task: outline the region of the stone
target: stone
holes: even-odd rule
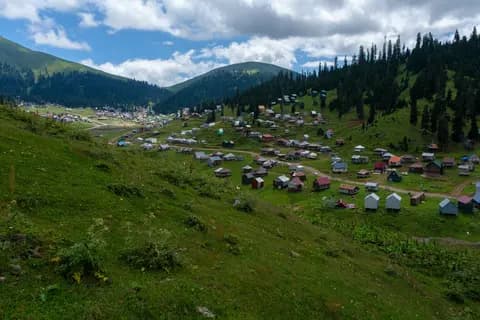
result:
[[[203,317],[208,318],[215,318],[215,314],[208,309],[208,308],[202,306],[198,306],[197,308],[197,312],[201,314]]]

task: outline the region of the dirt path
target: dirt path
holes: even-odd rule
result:
[[[471,182],[467,181],[465,181],[455,187],[452,191],[451,194],[458,197],[459,196],[461,195],[463,191]]]
[[[315,175],[329,177],[333,181],[360,186],[364,186],[364,182],[355,181],[346,179],[339,177],[330,175],[320,171],[313,167],[302,165],[305,169],[308,172]],[[217,151],[225,153],[229,153],[230,152],[250,155],[254,157],[259,155],[258,153],[250,151],[240,150],[235,150],[219,148],[205,147],[196,147],[195,149],[206,151]],[[419,191],[412,190],[408,190],[390,186],[384,185],[378,185],[381,189],[389,191],[398,193],[405,194],[417,193]],[[433,193],[425,192],[426,197],[441,198],[453,197],[457,196],[453,191],[451,194],[437,193]],[[282,165],[288,166],[302,163],[293,163],[282,161],[277,162]],[[273,159],[273,158],[262,156],[266,159]],[[465,186],[460,189],[459,195]]]
[[[474,242],[447,237],[446,238],[438,237],[413,237],[413,239],[419,242],[423,243],[427,243],[434,242],[442,245],[455,246],[468,247],[478,249],[480,249],[480,242]]]

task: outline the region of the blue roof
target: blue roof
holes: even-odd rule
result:
[[[347,168],[347,164],[343,162],[337,162],[333,164],[333,168],[338,169],[345,169]]]

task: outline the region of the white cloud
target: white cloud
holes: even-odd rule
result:
[[[33,33],[32,37],[36,44],[50,46],[60,48],[73,50],[77,50],[90,51],[91,49],[87,42],[79,42],[73,41],[69,39],[64,30],[58,28],[56,29],[52,29],[48,31],[44,32],[37,32]]]
[[[317,71],[320,65],[323,68],[325,64],[328,67],[330,67],[334,65],[334,62],[329,60],[317,60],[315,61],[308,61],[303,64],[302,65],[303,68],[313,69],[317,69]]]
[[[172,41],[164,41],[161,43],[165,46],[173,46],[174,44],[174,42]]]
[[[182,54],[182,53],[175,52],[170,59],[155,59],[151,60],[145,59],[131,59],[118,64],[114,64],[109,62],[101,64],[96,64],[90,59],[80,62],[86,65],[110,73],[156,84],[163,87],[172,85],[186,80],[209,71],[214,68],[222,66],[223,64],[211,61],[197,60],[194,49]]]
[[[480,1],[470,0],[386,0],[382,1],[368,0],[237,0],[233,1],[217,0],[26,0],[19,1],[0,0],[0,16],[10,19],[24,19],[32,25],[42,24],[54,12],[76,14],[80,11],[81,26],[92,27],[100,24],[115,32],[128,29],[166,32],[174,37],[192,40],[224,41],[230,39],[247,39],[220,45],[208,46],[200,51],[200,58],[196,59],[187,52],[165,60],[130,59],[120,64],[102,64],[101,66],[123,74],[158,83],[170,83],[175,79],[185,79],[195,73],[185,71],[184,66],[201,69],[207,66],[216,66],[219,62],[234,63],[252,60],[277,64],[289,68],[298,65],[299,52],[311,63],[323,60],[331,60],[335,55],[342,56],[355,54],[361,44],[368,47],[372,43],[381,44],[385,34],[392,38],[399,34],[409,46],[414,43],[417,32],[430,32],[441,39],[448,39],[456,28],[463,33],[469,33],[472,27],[480,22]],[[88,50],[88,44],[71,40],[64,29],[52,23],[50,27],[31,33],[36,42],[79,50]],[[181,56],[190,56],[191,63],[178,62]],[[148,62],[155,66],[155,70],[148,70]],[[177,74],[165,75],[166,70]],[[164,46],[170,46],[171,42],[164,42]]]
[[[90,28],[99,26],[100,24],[97,20],[96,22],[95,15],[91,13],[89,13],[84,12],[78,14],[80,21],[79,26],[85,28]]]

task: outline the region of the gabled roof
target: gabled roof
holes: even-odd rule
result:
[[[354,190],[358,188],[359,187],[351,185],[343,184],[340,187],[340,189],[347,190]]]
[[[443,208],[449,205],[453,205],[453,204],[450,199],[447,198],[445,199],[444,200],[440,202],[439,206],[442,208]]]
[[[427,164],[426,167],[429,167],[433,165],[441,169],[443,166],[442,162],[438,160],[434,160],[436,161],[433,161]]]
[[[403,199],[396,193],[393,193],[389,195],[389,197],[388,195],[386,199],[389,200],[394,199],[400,201]]]
[[[433,153],[427,152],[423,152],[422,155],[422,157],[433,157],[436,155]]]
[[[389,163],[396,163],[401,162],[401,158],[397,156],[392,155],[389,160]]]
[[[336,162],[333,164],[333,168],[338,169],[345,169],[347,168],[347,164],[343,162]]]
[[[368,187],[378,187],[379,185],[378,183],[374,182],[369,182],[365,183],[365,186]]]
[[[377,169],[384,169],[386,168],[386,164],[383,162],[377,162],[374,164],[374,168]]]
[[[377,201],[381,200],[380,199],[380,198],[377,194],[373,193],[372,193],[368,195],[364,198],[367,199],[371,198]]]
[[[291,178],[293,179],[288,182],[290,183],[288,184],[297,186],[302,185],[303,187],[304,183],[297,177],[293,177],[295,178]]]
[[[290,181],[290,180],[287,176],[283,175],[278,177],[274,180],[279,181],[285,183]]]
[[[411,168],[423,168],[423,164],[419,162],[417,162],[412,164],[408,167]]]
[[[461,196],[457,199],[459,203],[464,204],[469,204],[471,203],[473,199],[472,197],[465,196]]]
[[[331,183],[330,178],[328,177],[317,177],[316,182],[318,183],[316,184],[322,185],[326,185]]]

